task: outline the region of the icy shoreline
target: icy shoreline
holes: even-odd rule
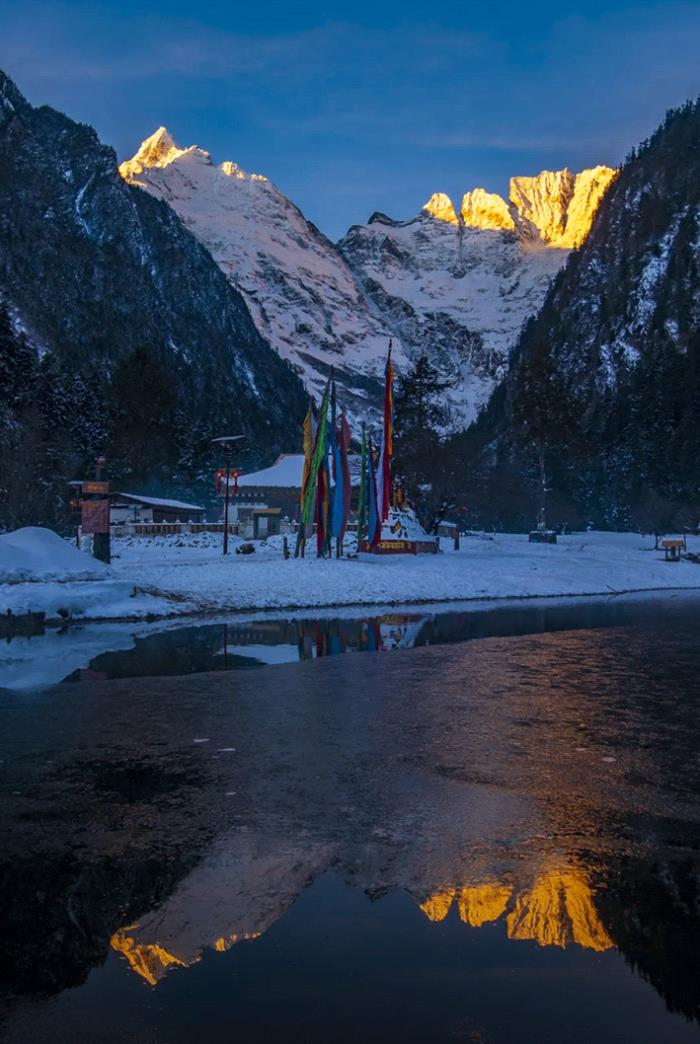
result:
[[[662,552],[653,551],[653,538],[642,538],[637,533],[589,533],[560,537],[556,546],[529,544],[525,535],[502,534],[463,538],[460,551],[454,552],[451,541],[443,540],[441,555],[379,557],[367,555],[341,559],[283,559],[281,537],[257,544],[256,554],[222,556],[219,541],[207,534],[197,537],[114,540],[114,561],[101,580],[72,579],[69,570],[64,579],[43,580],[40,572],[33,581],[0,584],[0,613],[45,612],[47,621],[68,615],[86,621],[138,621],[193,616],[202,617],[224,612],[304,611],[319,608],[415,605],[564,598],[700,589],[700,567],[686,560],[675,565],[664,561]],[[690,538],[689,550],[700,551],[700,538]]]

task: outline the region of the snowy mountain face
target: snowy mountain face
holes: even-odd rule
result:
[[[388,340],[388,330],[366,301],[346,263],[335,248],[265,176],[247,173],[231,161],[215,166],[207,152],[196,146],[180,150],[163,127],[143,143],[134,157],[119,168],[124,179],[168,203],[205,246],[245,300],[258,330],[297,371],[311,394],[319,401],[331,367],[338,381],[342,404],[355,421],[367,413],[369,404],[379,404]]]
[[[414,221],[398,222],[376,213],[367,225],[354,226],[338,246],[372,303],[410,356],[424,350],[456,384],[450,393],[452,428],[461,428],[473,420],[506,370],[510,354],[525,321],[540,309],[553,277],[565,262],[571,248],[579,245],[585,238],[599,202],[616,173],[608,167],[599,167],[574,175],[567,171],[544,172],[535,178],[512,178],[509,202],[480,188],[465,194],[459,213],[447,195],[435,193]]]
[[[596,206],[615,172],[601,167],[575,175],[565,171],[512,180],[510,203],[479,188],[465,196],[459,216],[447,196],[436,194],[414,221],[398,222],[376,214],[367,225],[353,227],[336,249],[266,177],[244,173],[234,162],[214,165],[208,153],[195,146],[180,150],[162,127],[119,170],[127,181],[166,201],[205,246],[246,301],[257,328],[282,357],[290,361],[317,400],[332,366],[338,382],[341,401],[353,422],[377,415],[388,339],[393,336],[395,361],[399,372],[424,350],[455,383],[451,393],[451,427],[459,428],[472,421],[505,370],[510,350],[525,320],[539,309],[550,282],[571,249],[584,238]]]

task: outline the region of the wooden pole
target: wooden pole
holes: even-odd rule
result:
[[[229,508],[229,498],[230,494],[229,490],[230,476],[231,448],[227,444],[225,457],[226,463],[225,488],[224,528],[223,549],[223,555],[228,555],[228,530]]]

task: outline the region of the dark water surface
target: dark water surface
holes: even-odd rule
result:
[[[0,1039],[13,1042],[384,1041],[465,1041],[471,1044],[669,1044],[700,1040],[700,721],[699,711],[700,621],[696,602],[664,600],[629,606],[628,615],[606,621],[588,605],[557,619],[569,628],[542,633],[518,616],[502,635],[462,643],[464,621],[429,621],[430,644],[393,656],[334,657],[254,671],[98,681],[34,692],[0,694],[0,987],[6,1008]],[[471,615],[469,637],[493,632],[493,616],[478,623]]]
[[[680,613],[683,618],[696,606],[700,612],[700,597],[694,592],[668,593],[651,597],[638,595],[586,598],[575,601],[540,600],[399,607],[359,610],[327,610],[319,614],[231,616],[216,620],[142,624],[73,624],[61,632],[51,629],[31,637],[17,637],[0,644],[0,689],[42,688],[61,682],[74,685],[118,678],[172,677],[204,672],[241,670],[302,661],[352,652],[386,652],[431,645],[452,644],[476,639],[639,624],[651,625]]]

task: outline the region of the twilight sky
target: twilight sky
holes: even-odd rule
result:
[[[433,191],[445,191],[456,199],[477,185],[506,194],[509,176],[568,166],[574,170],[602,162],[614,165],[658,124],[666,109],[700,93],[700,3],[594,2],[590,0],[503,0],[499,3],[443,0],[439,3],[288,0],[99,0],[95,2],[0,0],[0,64],[33,104],[49,104],[90,125],[126,159],[159,124],[165,124],[180,145],[200,144],[219,162],[227,158],[271,178],[333,239],[377,209],[399,218],[413,217]]]

